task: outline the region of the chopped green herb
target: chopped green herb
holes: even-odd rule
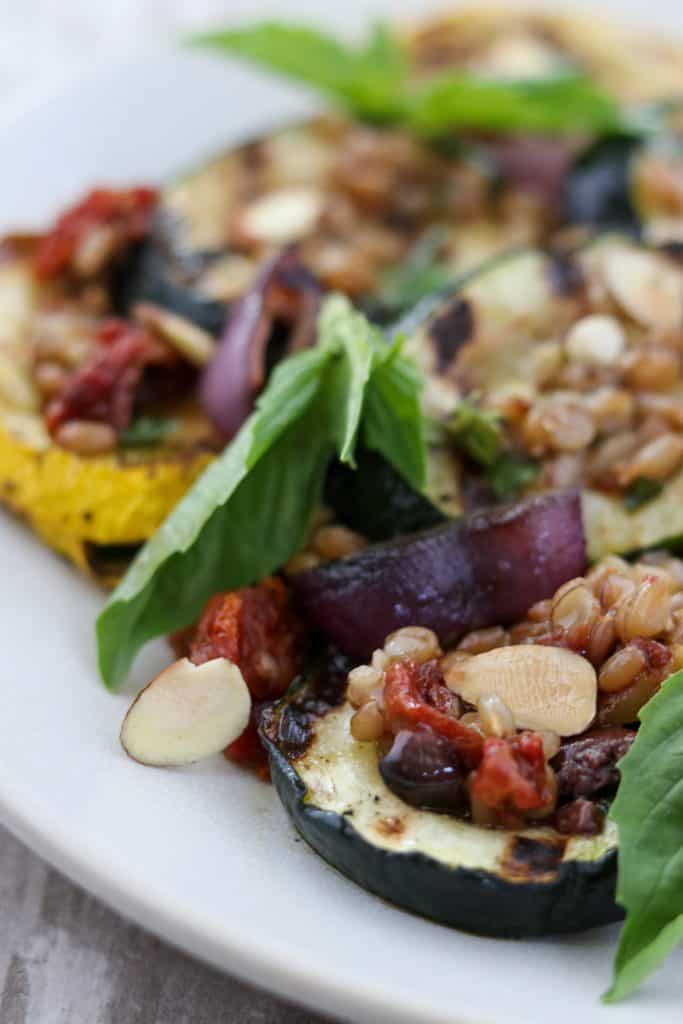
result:
[[[368,43],[359,47],[343,43],[332,36],[309,28],[277,22],[266,22],[247,27],[213,31],[192,37],[191,43],[248,59],[317,89],[344,105],[352,114],[371,121],[396,124],[431,138],[462,128],[510,132],[604,132],[617,130],[623,120],[614,101],[586,77],[571,71],[532,81],[502,81],[480,78],[460,72],[448,72],[421,82],[411,77],[407,53],[385,25],[376,27]]]
[[[642,476],[636,479],[629,487],[625,493],[624,498],[624,504],[629,512],[636,512],[646,504],[661,494],[663,489],[663,483],[650,477]]]
[[[419,374],[401,355],[400,340],[389,346],[380,333],[340,295],[327,298],[319,319],[319,345],[280,362],[250,417],[224,452],[215,459],[136,558],[96,623],[100,665],[104,683],[113,688],[123,680],[138,649],[148,640],[192,623],[212,594],[254,582],[283,565],[304,544],[315,511],[321,499],[326,471],[335,454],[348,465],[353,465],[356,444],[361,431],[365,445],[381,453],[416,490],[422,489],[425,473],[425,452]]]
[[[178,423],[175,419],[147,416],[140,416],[124,431],[120,434],[119,439],[120,444],[125,447],[150,447],[161,443],[178,428]]]
[[[427,231],[414,245],[403,262],[386,270],[382,276],[376,298],[384,314],[390,317],[398,317],[412,308],[425,297],[438,291],[447,285],[452,276],[439,260],[447,235],[443,228],[436,226]]]
[[[482,409],[477,403],[476,396],[460,400],[448,425],[449,432],[460,449],[472,459],[483,466],[490,467],[495,463],[502,450],[503,440],[500,415],[496,412]]]
[[[490,487],[498,498],[502,500],[510,500],[515,498],[534,482],[539,472],[539,467],[536,462],[523,456],[508,452],[503,452],[487,469],[485,475]]]
[[[630,752],[620,763],[621,783],[609,815],[619,828],[619,862],[617,900],[626,910],[627,915],[616,957],[613,985],[604,998],[606,1002],[618,1001],[637,989],[683,939],[683,848],[681,842],[683,827],[683,672],[678,672],[667,681],[658,694],[647,703],[640,713],[641,726]]]

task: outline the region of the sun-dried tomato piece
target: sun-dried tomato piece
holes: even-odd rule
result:
[[[251,717],[248,725],[240,737],[227,747],[224,752],[224,756],[231,761],[256,772],[265,782],[270,779],[268,756],[261,742],[258,731],[263,704],[255,704],[252,709]]]
[[[470,791],[472,798],[489,807],[499,816],[503,824],[551,807],[554,797],[547,771],[542,737],[535,733],[526,732],[505,739],[489,738],[484,741],[482,761],[470,780]]]
[[[40,278],[51,278],[71,270],[85,270],[86,261],[94,271],[101,269],[101,260],[94,252],[85,258],[83,247],[94,232],[104,228],[112,229],[100,253],[106,262],[128,245],[143,238],[147,231],[158,200],[158,191],[147,186],[124,190],[96,189],[91,191],[78,203],[64,212],[38,244],[34,258],[34,271]],[[79,250],[83,258],[79,261]]]
[[[305,643],[303,626],[291,607],[288,593],[281,580],[272,578],[259,585],[216,595],[208,601],[189,646],[189,658],[198,665],[215,657],[225,657],[238,665],[255,700],[268,700],[281,696],[301,669]]]
[[[436,732],[452,741],[456,749],[470,767],[478,763],[481,756],[483,740],[479,732],[462,724],[457,716],[460,709],[459,700],[446,686],[437,662],[431,661],[420,664],[407,659],[398,661],[390,665],[385,674],[384,701],[385,720],[390,731],[396,734],[404,729],[413,730],[420,725],[428,726]]]
[[[46,424],[53,435],[63,423],[73,420],[87,420],[107,423],[118,431],[125,429],[132,419],[135,402],[144,372],[149,367],[164,367],[170,370],[177,368],[181,361],[175,352],[140,326],[119,319],[109,319],[102,324],[97,335],[97,346],[90,360],[67,378],[62,390],[49,404],[46,411]]]

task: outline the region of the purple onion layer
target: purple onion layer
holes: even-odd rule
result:
[[[497,624],[509,624],[522,619],[531,605],[552,595],[562,583],[586,571],[586,551],[580,497],[573,491],[537,496],[506,507],[483,510],[437,528],[368,547],[358,554],[314,568],[291,578],[308,618],[346,654],[367,660],[390,632],[407,625],[422,625],[435,631],[443,645],[452,644],[468,631]]]

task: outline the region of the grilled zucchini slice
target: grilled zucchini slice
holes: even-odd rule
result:
[[[326,861],[369,891],[405,909],[461,930],[502,938],[518,938],[579,931],[618,920],[623,915],[614,902],[616,875],[616,828],[608,821],[602,834],[592,837],[562,836],[549,828],[531,828],[518,832],[482,828],[462,820],[410,807],[389,791],[379,774],[376,744],[354,742],[348,728],[353,709],[347,703],[326,708],[303,728],[290,706],[304,703],[307,691],[294,689],[266,724],[262,733],[268,750],[272,777],[280,798],[298,832]]]
[[[585,524],[591,560],[612,552],[632,552],[667,542],[683,533],[683,453],[676,463],[676,445],[682,444],[683,386],[675,340],[683,329],[683,270],[679,262],[660,251],[619,235],[604,235],[574,253],[526,250],[500,257],[467,276],[449,298],[438,301],[406,344],[425,376],[424,404],[427,414],[441,424],[447,437],[453,413],[464,396],[474,396],[484,409],[502,411],[501,434],[511,449],[537,460],[538,475],[527,486],[531,492],[561,486],[577,486],[583,491]],[[635,411],[629,421],[601,425],[595,413],[596,432],[574,448],[526,442],[523,424],[528,409],[544,409],[555,400],[569,400],[588,411],[607,387],[617,390],[625,403],[633,402]],[[627,486],[607,474],[630,473],[628,462],[648,441],[645,431],[652,428],[654,436],[671,434],[672,463],[653,483],[653,497],[635,509]],[[616,333],[622,347],[612,357],[581,353],[577,361],[566,341],[575,325],[589,316],[599,316]],[[628,369],[630,362],[666,346],[667,333],[673,339],[669,356],[672,366],[670,379],[649,382]],[[634,434],[634,448],[605,470],[605,484],[591,465],[600,446],[621,431],[628,449],[628,434]],[[562,455],[576,455],[576,475],[564,483],[558,475]],[[661,471],[653,460],[653,472]]]

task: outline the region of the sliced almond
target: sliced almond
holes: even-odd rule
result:
[[[627,314],[643,326],[661,329],[674,329],[683,326],[683,275],[662,257],[653,253],[625,246],[607,250],[603,264],[606,283],[613,297]]]
[[[187,319],[154,304],[142,302],[136,305],[133,313],[139,322],[159,335],[182,355],[187,361],[200,368],[205,366],[213,356],[216,346],[213,338],[209,333]]]
[[[275,245],[279,245],[298,240],[311,232],[319,219],[322,209],[322,196],[315,188],[291,187],[273,191],[254,201],[245,209],[240,220],[241,233],[253,241]]]
[[[11,408],[7,409],[0,404],[0,426],[16,441],[21,445],[38,452],[47,451],[51,445],[51,439],[46,429],[43,417],[36,414],[25,412],[18,412]]]
[[[19,366],[17,362],[4,352],[0,350],[0,400],[20,410],[31,412],[39,408],[39,400],[28,373],[23,367]]]
[[[163,671],[140,693],[129,709],[123,723],[120,735],[121,744],[128,755],[142,764],[157,766],[183,766],[217,754],[240,736],[248,725],[251,709],[251,696],[239,668],[227,659],[217,658],[197,666],[184,657]]]
[[[499,648],[470,658],[447,669],[445,675],[447,686],[468,702],[477,705],[485,695],[495,694],[508,706],[518,727],[553,732],[561,736],[570,736],[583,732],[591,723],[596,713],[597,679],[595,669],[585,658],[563,648],[529,644]]]

